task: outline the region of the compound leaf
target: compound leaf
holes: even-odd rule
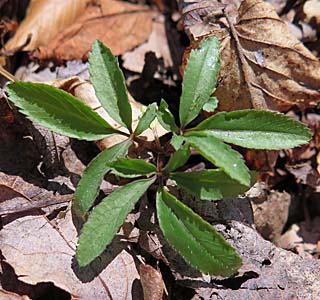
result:
[[[145,161],[141,159],[118,158],[117,160],[108,164],[112,169],[113,173],[122,177],[129,178],[139,177],[139,176],[151,174],[156,172],[156,166]]]
[[[182,188],[186,191],[195,196],[203,200],[217,200],[225,198],[235,197],[243,193],[248,190],[248,187],[241,184],[237,181],[231,178],[221,170],[217,169],[211,170],[205,170],[193,172],[178,172],[170,174],[170,178],[176,181],[177,185]]]
[[[155,178],[151,178],[132,182],[124,186],[112,193],[107,197],[103,199],[101,203],[93,210],[87,221],[82,228],[78,244],[76,255],[79,265],[83,266],[87,265],[103,252],[107,245],[109,245],[128,214],[134,207],[136,203],[147,190],[151,184],[155,181]]]
[[[125,127],[131,130],[132,120],[132,111],[131,106],[129,103],[124,77],[117,60],[109,49],[100,41],[96,40],[93,45],[89,60],[90,79],[94,87],[97,96],[103,107],[114,120]]]
[[[309,130],[306,125],[282,114],[268,111],[252,110],[239,110],[241,111],[225,112],[217,113],[217,114],[205,120],[196,127],[196,129],[203,130],[210,130],[211,134],[217,138],[224,140],[226,142],[248,148],[259,149],[267,149],[274,150],[285,149],[295,147],[309,142],[311,135]]]
[[[213,227],[172,195],[162,189],[157,192],[157,211],[160,227],[165,237],[175,250],[193,267],[206,274],[215,275],[229,276],[235,273],[242,264],[242,260],[236,252]]]
[[[25,82],[12,82],[7,88],[9,98],[20,110],[24,114],[33,121],[57,133],[74,138],[86,140],[96,140],[101,139],[109,135],[118,132],[88,106],[83,103],[77,98],[66,92],[51,86],[45,84]]]
[[[217,138],[211,135],[209,131],[190,131],[185,134],[186,141],[190,143],[192,147],[198,151],[201,155],[207,159],[212,163],[223,170],[227,174],[232,178],[236,180],[242,184],[246,186],[250,186],[250,176],[249,171],[244,162],[241,155],[237,151],[233,150],[230,146],[224,143]]]
[[[209,99],[215,88],[218,76],[220,66],[219,51],[220,46],[218,40],[214,37],[210,37],[201,41],[199,48],[192,50],[189,57],[185,71],[183,81],[179,112],[181,128],[183,128],[197,116],[204,105]]]
[[[91,161],[85,170],[83,176],[79,182],[74,195],[74,199],[72,208],[76,215],[83,218],[93,204],[99,192],[99,189],[102,182],[104,175],[111,169],[107,164],[113,161],[119,157],[124,156],[127,152],[132,143],[130,140],[128,140],[121,143],[117,144],[110,148],[102,152],[96,157]]]

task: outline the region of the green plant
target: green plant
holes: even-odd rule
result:
[[[112,128],[106,121],[79,100],[65,92],[43,84],[16,82],[9,85],[7,89],[11,101],[25,114],[31,119],[56,132],[74,138],[89,140],[97,140],[112,134],[119,134],[127,137],[126,141],[120,143],[102,152],[89,164],[76,190],[73,205],[73,212],[86,221],[81,231],[76,256],[80,266],[85,266],[102,253],[110,243],[127,216],[144,193],[154,184],[158,186],[156,194],[156,204],[158,220],[164,236],[172,246],[190,265],[207,274],[228,276],[234,274],[241,265],[241,259],[237,253],[211,225],[171,194],[166,187],[167,178],[173,179],[180,188],[202,200],[216,200],[227,197],[234,197],[246,191],[251,185],[251,175],[240,154],[231,148],[227,143],[254,149],[281,149],[294,147],[306,143],[310,140],[310,132],[306,126],[281,114],[268,111],[246,110],[217,113],[193,127],[188,126],[199,114],[202,109],[213,111],[217,106],[217,98],[211,97],[216,85],[220,65],[219,56],[219,44],[216,38],[212,37],[202,41],[199,48],[191,51],[184,76],[179,112],[180,127],[163,99],[159,106],[151,104],[142,116],[136,128],[132,128],[132,114],[122,73],[115,58],[107,47],[98,41],[94,43],[90,57],[90,70],[91,80],[101,104],[113,119],[126,128],[127,131]],[[136,179],[113,192],[92,209],[96,197],[103,177],[108,172],[112,172],[119,176]],[[140,136],[156,118],[172,135],[172,139],[164,145],[157,143],[144,141]],[[194,149],[217,168],[193,172],[180,172],[177,170],[186,163],[191,154],[190,149]],[[153,163],[127,157],[128,150],[133,141],[152,150],[154,157]]]

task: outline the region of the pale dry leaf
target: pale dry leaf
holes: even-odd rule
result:
[[[280,111],[286,111],[295,105],[303,109],[311,105],[316,105],[320,100],[320,61],[307,50],[304,46],[290,31],[285,23],[279,18],[272,5],[261,0],[244,0],[238,11],[228,6],[218,12],[223,14],[214,14],[214,18],[202,16],[201,21],[189,22],[187,28],[193,40],[198,40],[207,35],[215,35],[221,41],[221,68],[219,82],[215,95],[219,98],[219,110],[232,110],[250,108],[263,109],[267,108]]]
[[[83,80],[78,77],[72,77],[67,79],[57,79],[48,83],[56,87],[64,90],[72,94],[88,105],[104,118],[108,123],[118,129],[125,131],[128,131],[122,127],[109,116],[106,111],[102,108],[100,103],[96,96],[92,84]],[[139,119],[146,107],[140,103],[135,101],[129,94],[129,101],[132,107],[132,111],[133,129],[138,125]],[[113,135],[102,140],[97,143],[98,147],[103,150],[112,146],[118,143],[127,139],[125,136],[117,135]],[[157,122],[154,129],[148,129],[142,134],[147,140],[152,141],[154,140],[154,133],[159,137],[168,132]]]
[[[30,42],[22,50],[28,51],[33,50],[42,45],[46,45],[60,30],[74,23],[74,22],[79,16],[83,14],[88,4],[95,2],[94,0],[32,0],[30,4],[25,18],[20,25],[13,38],[8,41],[5,46],[6,51],[18,48],[25,44],[30,34],[32,35]]]
[[[133,282],[139,277],[133,258],[126,252],[120,248],[117,256],[112,256],[112,258],[107,258],[110,262],[104,270],[97,271],[103,263],[103,255],[100,256],[99,263],[81,271],[75,266],[74,262],[75,246],[77,242],[77,232],[73,224],[70,209],[65,216],[54,222],[50,222],[42,216],[26,216],[16,220],[6,225],[0,232],[1,250],[6,262],[10,264],[21,281],[34,285],[41,282],[51,282],[56,286],[71,294],[72,299],[79,299],[83,300],[92,299],[132,299],[131,294]],[[105,251],[105,255],[110,255]]]
[[[0,289],[0,300],[30,300],[29,296],[23,295],[22,296],[15,293],[10,292],[5,290],[1,288]]]
[[[170,51],[168,44],[166,33],[165,22],[165,18],[162,16],[153,21],[152,31],[147,42],[139,46],[132,51],[124,53],[122,56],[123,60],[123,67],[128,70],[139,73],[141,73],[144,67],[145,61],[145,54],[150,51],[155,53],[156,57],[159,59],[163,58],[164,65],[166,68],[173,67],[173,63]]]
[[[64,204],[65,205],[72,200],[72,194],[60,195],[59,193],[55,193],[25,181],[19,176],[8,175],[4,173],[0,172],[0,216],[15,213],[27,211],[29,210],[42,208],[59,204]]]
[[[305,2],[303,7],[303,11],[305,15],[305,19],[304,17],[305,22],[311,23],[313,22],[318,25],[320,24],[320,1],[316,0],[310,0]]]
[[[33,56],[41,60],[54,60],[60,62],[65,60],[82,59],[87,59],[92,44],[97,38],[109,47],[114,55],[118,55],[132,49],[147,40],[152,29],[152,19],[155,13],[146,6],[131,4],[126,2],[111,0],[100,0],[100,6],[91,6],[86,9],[85,13],[70,26],[63,30],[53,39],[46,45],[39,48]]]

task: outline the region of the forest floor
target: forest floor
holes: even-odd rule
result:
[[[149,0],[124,1],[108,0],[0,0],[0,64],[11,74],[0,77],[0,249],[1,253],[0,282],[0,299],[60,299],[151,299],[155,300],[168,299],[320,299],[320,265],[318,261],[320,250],[320,0],[276,0],[190,1]],[[276,151],[259,151],[237,148],[243,155],[249,168],[259,171],[259,181],[241,198],[202,202],[195,199],[185,199],[195,211],[211,223],[235,248],[243,259],[243,265],[237,274],[229,278],[206,276],[192,269],[168,245],[162,238],[155,217],[154,199],[143,198],[127,218],[116,239],[90,268],[79,269],[74,262],[77,232],[72,220],[70,207],[77,184],[91,159],[117,141],[108,139],[91,142],[79,141],[52,132],[34,123],[18,112],[8,100],[4,87],[11,80],[44,82],[64,90],[85,101],[93,101],[88,68],[88,57],[92,43],[99,38],[118,57],[133,104],[138,108],[165,99],[177,115],[184,67],[191,48],[196,48],[201,38],[215,35],[221,42],[221,68],[215,95],[219,100],[218,111],[230,111],[242,109],[269,109],[283,113],[308,125],[313,135],[311,143],[290,150]],[[121,185],[111,176],[106,176],[103,181],[98,200]],[[199,167],[203,161],[197,157],[187,161],[186,170]],[[207,112],[200,117],[207,118]]]

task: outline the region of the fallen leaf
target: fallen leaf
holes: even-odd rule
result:
[[[8,175],[4,173],[0,172],[0,215],[6,215],[14,213],[19,213],[31,210],[42,208],[59,204],[64,204],[65,205],[72,200],[72,194],[60,195],[57,189],[55,192],[49,191],[45,189],[25,181],[19,176]]]
[[[149,38],[147,42],[139,46],[135,49],[133,51],[127,52],[122,55],[124,68],[134,72],[141,73],[144,67],[145,61],[145,54],[150,51],[155,53],[156,57],[159,59],[163,59],[164,64],[164,68],[173,67],[173,63],[167,39],[166,33],[165,22],[165,18],[162,16],[153,21],[152,27],[152,31]]]
[[[6,51],[14,49],[24,45],[27,40],[29,35],[32,35],[30,42],[22,50],[28,51],[33,50],[42,45],[46,45],[60,30],[74,23],[75,20],[85,11],[88,4],[89,4],[95,1],[93,0],[32,0],[30,4],[25,18],[20,25],[13,38],[8,41],[4,47]]]
[[[136,269],[133,258],[126,251],[122,250],[124,246],[110,248],[101,255],[97,261],[91,264],[88,268],[80,269],[75,265],[74,259],[75,247],[77,240],[77,232],[72,222],[70,209],[64,217],[50,221],[43,216],[27,216],[16,220],[4,226],[0,233],[1,250],[6,262],[12,266],[15,272],[21,281],[33,285],[43,282],[51,282],[56,286],[71,294],[73,300],[78,299],[84,300],[91,299],[132,299],[131,294],[134,280],[139,279],[139,275]]]
[[[304,20],[309,23],[312,23],[318,25],[320,24],[320,1],[316,0],[310,0],[305,2],[303,8],[303,12],[305,16]]]
[[[10,292],[0,288],[0,299],[3,300],[30,300],[30,298],[28,296],[24,295],[22,296],[15,293]]]
[[[142,287],[143,288],[144,300],[162,300],[163,298],[164,286],[164,282],[162,278],[162,276],[160,272],[149,265],[145,265],[141,264],[139,270],[140,268],[140,275]]]
[[[302,164],[298,164],[291,166],[286,166],[286,169],[292,174],[293,174],[297,182],[297,183],[301,183],[307,185],[308,185],[314,189],[318,189],[316,188],[320,186],[320,174],[308,163],[300,163]]]
[[[60,62],[65,60],[82,59],[87,59],[92,44],[96,39],[100,40],[110,48],[114,55],[118,55],[130,50],[144,42],[149,36],[152,29],[152,19],[155,13],[146,6],[131,4],[126,2],[111,0],[100,0],[100,6],[91,6],[86,9],[85,13],[70,26],[63,30],[53,39],[46,45],[41,47],[34,53],[34,57],[41,60],[52,60]]]
[[[219,82],[215,95],[219,98],[219,109],[227,111],[248,108],[265,109],[267,108],[280,111],[286,111],[295,105],[302,109],[320,102],[320,62],[290,31],[287,26],[279,17],[271,5],[261,0],[244,0],[237,11],[230,5],[223,7],[215,5],[210,15],[203,12],[200,19],[195,19],[191,22],[187,11],[184,18],[190,22],[185,24],[185,30],[189,32],[193,42],[192,47],[197,47],[200,39],[208,35],[215,35],[221,41],[221,68]]]

